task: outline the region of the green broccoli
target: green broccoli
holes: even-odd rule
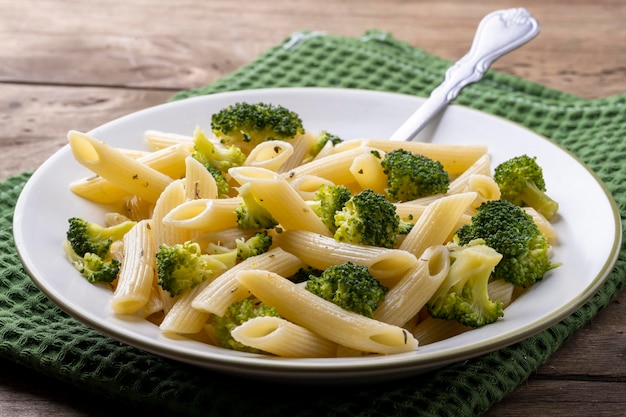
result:
[[[274,219],[267,209],[251,194],[249,182],[238,188],[239,195],[243,201],[237,208],[235,211],[237,216],[237,224],[240,229],[271,229],[277,226],[278,222]]]
[[[260,350],[244,345],[233,338],[231,334],[232,330],[248,320],[256,317],[267,316],[280,317],[275,308],[269,306],[255,299],[245,299],[245,300],[233,303],[227,309],[223,316],[213,315],[211,319],[211,323],[214,329],[216,337],[220,346],[228,349],[254,353],[262,353]]]
[[[322,274],[323,270],[309,266],[305,266],[298,269],[292,276],[288,277],[289,280],[295,283],[302,283],[307,281],[313,277],[318,277]]]
[[[491,300],[488,293],[488,285],[492,272],[503,256],[478,238],[464,246],[453,244],[448,245],[451,263],[449,272],[435,293],[426,304],[427,310],[432,317],[449,320],[456,320],[464,325],[476,328],[495,322],[503,315],[503,303]]]
[[[450,182],[449,176],[442,163],[419,154],[415,154],[407,150],[401,149],[395,149],[385,154],[381,162],[383,171],[387,176],[387,184],[386,193],[389,200],[394,202],[407,201],[436,194],[443,194],[447,192]]]
[[[88,253],[92,253],[97,255],[101,258],[106,258],[109,254],[110,248],[113,242],[121,239],[137,222],[128,220],[116,225],[106,227],[79,217],[72,217],[68,219],[69,225],[66,236],[73,250],[81,257]]]
[[[345,204],[352,196],[352,195],[348,187],[340,185],[323,184],[315,194],[313,200],[309,202],[309,205],[312,209],[333,234],[336,230],[335,219],[336,212],[342,210]]]
[[[542,168],[537,162],[535,157],[531,157],[527,155],[521,155],[510,159],[496,166],[494,172],[494,180],[499,186],[501,193],[501,198],[519,206],[528,206],[533,208],[547,219],[550,220],[555,216],[558,210],[558,203],[546,194],[546,187]]]
[[[543,279],[544,273],[558,265],[550,263],[549,254],[550,247],[545,236],[541,232],[531,217],[520,207],[506,200],[491,200],[481,204],[471,219],[471,223],[461,226],[455,233],[454,240],[461,245],[465,245],[476,239],[484,240],[485,244],[502,254],[503,258],[494,269],[493,279],[502,279],[517,286],[526,288]]]
[[[87,252],[82,256],[76,253],[68,240],[65,240],[63,247],[68,259],[80,274],[91,283],[109,283],[115,280],[119,272],[121,264],[118,260],[110,258],[104,259],[95,253]]]
[[[335,229],[334,238],[339,241],[389,248],[393,248],[396,243],[398,237],[406,228],[396,212],[396,207],[381,194],[376,193],[370,189],[365,189],[351,197],[344,205],[343,209],[335,213]]]
[[[225,146],[214,143],[207,137],[201,129],[196,128],[193,135],[194,151],[192,156],[204,165],[210,165],[222,172],[227,172],[229,168],[240,166],[245,162],[246,156],[239,147],[233,145],[229,146]]]
[[[212,115],[211,128],[216,137],[220,139],[222,143],[239,147],[246,155],[258,144],[267,140],[290,140],[304,133],[303,123],[298,114],[282,106],[263,103],[253,103],[240,102],[229,106]]]
[[[379,280],[372,276],[367,267],[349,262],[331,266],[322,272],[320,276],[311,276],[304,286],[308,291],[347,310],[372,318],[375,310],[384,299],[389,288],[382,285]]]
[[[250,257],[262,254],[269,250],[273,241],[272,236],[269,235],[267,231],[254,233],[249,239],[240,239],[236,240],[236,244],[237,258],[240,260],[244,260]]]
[[[173,297],[178,295],[187,290],[195,287],[213,275],[215,271],[227,268],[224,263],[220,261],[220,254],[215,255],[203,253],[200,246],[197,242],[189,241],[185,242],[171,245],[163,244],[159,245],[159,250],[156,254],[156,269],[158,280],[158,284]]]

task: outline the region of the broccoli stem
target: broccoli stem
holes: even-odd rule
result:
[[[550,197],[543,191],[537,187],[534,183],[529,181],[520,195],[521,200],[527,205],[534,208],[548,220],[551,220],[556,214],[558,210],[558,203]]]

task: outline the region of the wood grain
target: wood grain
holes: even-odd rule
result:
[[[357,36],[372,28],[389,31],[394,37],[453,62],[468,50],[478,21],[491,10],[523,6],[532,12],[542,26],[541,34],[529,44],[498,60],[492,68],[588,99],[626,93],[626,6],[619,0],[560,0],[494,1],[326,0],[264,0],[185,0],[173,2],[162,0],[101,1],[45,0],[0,0],[0,179],[35,168],[66,143],[66,134],[69,129],[87,130],[125,114],[164,102],[176,91],[205,85],[243,66],[297,30],[318,30],[338,35]],[[626,297],[623,291],[593,321],[574,334],[531,378],[485,414],[490,417],[535,416],[622,416],[626,408]],[[127,406],[83,392],[3,359],[0,363],[0,416],[103,416],[123,412]]]

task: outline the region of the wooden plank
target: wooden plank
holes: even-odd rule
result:
[[[421,2],[396,2],[392,4],[371,0],[359,3],[341,2],[322,8],[315,2],[276,1],[269,3],[249,0],[233,2],[216,0],[204,8],[192,2],[159,2],[147,1],[119,2],[104,11],[99,3],[44,0],[25,2],[0,0],[0,9],[3,13],[0,35],[2,42],[0,81],[121,86],[180,89],[203,85],[251,61],[268,48],[281,42],[295,31],[308,29],[349,36],[357,36],[372,28],[388,31],[398,39],[450,60],[457,60],[468,50],[477,24],[482,16],[493,9],[493,5],[449,0],[438,3],[437,7],[429,7]],[[626,8],[616,2],[609,2],[601,8],[590,3],[574,2],[556,13],[548,9],[538,0],[526,1],[525,8],[535,10],[543,30],[536,40],[496,62],[493,68],[584,97],[600,97],[620,92],[625,88],[626,62],[626,32],[619,26],[626,16]],[[580,15],[589,16],[580,32],[571,30],[571,22],[580,20]],[[499,2],[498,7],[518,7],[517,2]],[[30,11],[37,6],[37,13]]]
[[[622,381],[615,383],[600,381],[554,380],[540,380],[534,379],[532,383],[523,385],[502,401],[494,405],[483,417],[491,417],[547,416],[554,417],[588,416],[601,417],[614,417],[623,416],[626,409],[626,383]]]
[[[626,334],[622,318],[626,317],[626,291],[621,291],[614,300],[585,326],[577,332],[576,331],[558,352],[539,370],[538,376],[544,378],[577,378],[584,376],[591,379],[612,380],[626,382]],[[603,367],[598,364],[605,364]]]
[[[71,129],[87,131],[113,119],[144,108],[163,103],[173,94],[169,91],[70,87],[62,87],[19,85],[4,85],[0,93],[0,108],[4,109],[0,115],[0,129],[2,136],[0,143],[0,181],[10,175],[36,168],[56,151],[67,143],[66,133]]]

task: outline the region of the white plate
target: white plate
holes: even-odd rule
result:
[[[499,322],[435,343],[418,348],[415,352],[397,355],[361,358],[308,359],[285,359],[235,352],[190,340],[166,338],[155,325],[143,320],[116,316],[108,308],[111,292],[82,280],[66,259],[61,248],[70,216],[79,216],[101,222],[102,209],[72,194],[68,189],[69,182],[90,174],[75,162],[67,146],[56,153],[37,170],[25,187],[17,203],[14,220],[14,233],[17,249],[28,272],[44,293],[64,310],[89,326],[118,340],[156,354],[210,369],[251,376],[286,380],[339,382],[395,378],[438,368],[450,363],[487,353],[522,340],[545,329],[571,314],[590,298],[605,281],[616,260],[621,243],[621,224],[618,209],[607,189],[590,170],[565,150],[531,131],[502,119],[460,106],[450,106],[438,121],[433,123],[423,135],[438,143],[488,145],[493,165],[511,157],[526,153],[537,158],[543,167],[549,194],[560,203],[560,214],[555,224],[561,241],[555,249],[554,259],[564,263],[512,304]],[[283,105],[299,113],[307,129],[314,131],[325,129],[346,139],[365,137],[387,137],[423,102],[423,98],[382,92],[336,89],[295,88],[254,90],[210,95],[161,105],[120,118],[95,129],[88,133],[115,146],[144,149],[143,132],[152,129],[189,135],[197,125],[209,130],[211,114],[234,102],[269,102]]]

